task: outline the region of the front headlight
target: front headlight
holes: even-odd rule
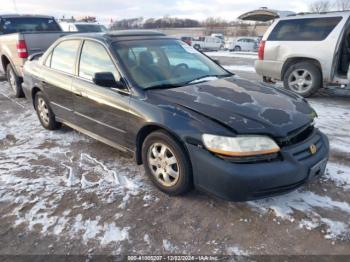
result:
[[[278,153],[281,150],[274,140],[266,136],[260,136],[256,135],[248,136],[250,135],[245,136],[229,137],[207,134],[202,135],[203,142],[206,148],[213,153],[225,156],[232,156],[243,157],[259,155]]]

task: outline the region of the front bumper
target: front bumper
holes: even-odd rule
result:
[[[329,145],[328,138],[321,132],[316,129],[309,138],[298,144],[282,148],[280,154],[280,158],[270,162],[246,163],[236,163],[221,159],[202,148],[192,145],[188,145],[188,149],[190,154],[193,170],[194,181],[195,187],[225,199],[235,201],[243,201],[257,199],[292,191],[314,178],[318,176],[323,172],[329,153]],[[309,148],[312,144],[316,145],[318,149],[315,154],[311,154]],[[315,166],[320,168],[320,170],[315,170]],[[317,165],[322,161],[323,165]]]

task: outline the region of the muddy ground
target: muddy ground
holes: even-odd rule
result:
[[[350,98],[342,95],[326,96],[319,95],[309,100],[319,114],[317,126],[330,136],[331,156],[326,173],[322,178],[286,195],[244,203],[227,202],[196,191],[181,197],[170,197],[160,192],[153,186],[141,167],[114,149],[66,127],[58,131],[50,132],[42,128],[32,107],[26,100],[13,98],[6,82],[0,83],[0,255],[27,254],[204,254],[258,255],[263,254],[305,255],[310,254],[350,254]],[[220,56],[220,60],[227,66],[248,65],[237,75],[257,81],[258,77],[247,68],[253,64],[253,59]]]

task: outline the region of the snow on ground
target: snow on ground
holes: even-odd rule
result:
[[[333,181],[337,186],[341,188],[345,191],[350,191],[350,166],[343,165],[338,163],[330,162],[327,166],[327,170],[324,179]]]
[[[325,104],[311,101],[311,105],[315,110],[319,116],[316,120],[316,125],[321,128],[323,132],[327,134],[331,140],[330,148],[343,152],[349,152],[350,146],[349,132],[350,128],[350,106],[339,105],[335,105],[334,103]]]
[[[256,52],[236,52],[222,51],[218,51],[216,52],[205,52],[206,55],[213,57],[223,57],[240,58],[252,59],[254,60],[258,59],[258,56]]]
[[[11,211],[3,215],[15,218],[14,226],[25,226],[30,230],[39,229],[42,234],[64,236],[74,239],[79,231],[83,236],[82,242],[86,243],[92,239],[99,240],[101,245],[106,245],[112,242],[119,242],[128,238],[128,227],[118,227],[118,214],[111,222],[98,216],[90,217],[80,214],[73,214],[74,206],[66,207],[63,212],[59,212],[63,199],[73,192],[76,198],[75,202],[83,210],[88,210],[94,207],[94,203],[89,203],[89,196],[98,197],[98,202],[107,203],[119,201],[122,210],[126,207],[131,196],[136,196],[145,190],[142,186],[142,182],[138,176],[131,177],[130,173],[144,174],[136,165],[126,165],[125,159],[116,159],[112,162],[92,156],[89,151],[79,150],[75,153],[71,151],[75,143],[88,143],[90,139],[73,131],[65,130],[50,132],[41,127],[34,111],[30,108],[19,114],[17,118],[13,118],[9,121],[1,123],[0,136],[0,144],[5,145],[0,152],[0,202],[8,204]],[[47,144],[54,145],[47,148]]]
[[[246,251],[241,249],[240,247],[236,246],[231,246],[233,247],[228,247],[226,250],[228,255],[241,256],[248,256],[249,254],[250,253]]]
[[[278,197],[248,202],[249,204],[258,211],[266,214],[271,211],[273,212],[276,217],[283,220],[287,220],[293,223],[297,221],[298,212],[302,213],[306,218],[298,222],[301,229],[305,227],[310,230],[323,226],[326,227],[326,231],[322,231],[327,239],[337,239],[350,240],[350,226],[348,218],[350,217],[350,207],[349,203],[335,200],[326,195],[320,195],[313,192],[301,189],[294,192]],[[329,216],[334,216],[341,215],[345,221],[338,221],[325,216],[326,213]]]

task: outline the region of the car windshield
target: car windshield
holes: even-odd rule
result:
[[[59,26],[53,18],[48,18],[28,17],[17,17],[13,18],[6,18],[0,19],[0,32],[4,34],[7,34],[21,32],[26,32],[49,31],[62,31]]]
[[[79,32],[103,32],[107,31],[105,27],[103,25],[89,24],[77,24],[75,25]]]
[[[136,85],[143,89],[177,87],[192,83],[198,83],[201,78],[204,82],[214,78],[230,76],[231,74],[204,55],[185,43],[174,39],[155,39],[151,40],[133,40],[116,42],[112,45],[128,76]]]

